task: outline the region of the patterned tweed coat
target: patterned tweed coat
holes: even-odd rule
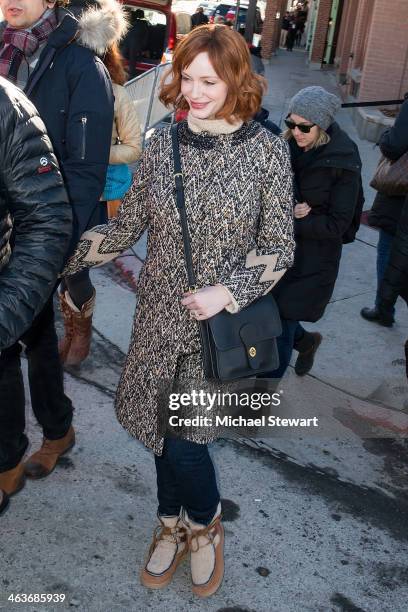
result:
[[[292,262],[294,253],[292,172],[287,144],[254,121],[242,124],[231,133],[231,126],[224,121],[199,121],[190,119],[179,124],[179,139],[193,257],[198,286],[222,284],[230,291],[232,304],[229,308],[233,313],[270,290]],[[138,282],[138,299],[129,351],[116,396],[116,409],[118,420],[126,430],[160,455],[163,447],[163,439],[158,429],[159,406],[157,386],[160,381],[175,379],[202,379],[198,324],[181,304],[181,297],[187,286],[180,222],[175,202],[170,128],[165,128],[153,136],[145,152],[131,188],[124,200],[117,216],[106,225],[96,227],[84,234],[64,273],[71,274],[83,268],[105,263],[135,243],[144,231],[148,230],[147,257]],[[214,433],[189,432],[183,437],[203,444],[213,439]]]

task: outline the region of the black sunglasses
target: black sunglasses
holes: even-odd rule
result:
[[[291,120],[285,119],[285,123],[288,128],[292,130],[293,130],[297,127],[303,133],[310,133],[310,130],[317,124],[304,125],[306,124],[297,124]]]

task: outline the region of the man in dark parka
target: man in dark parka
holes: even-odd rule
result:
[[[79,237],[92,221],[92,217],[104,188],[110,148],[113,113],[113,95],[109,77],[102,62],[95,54],[106,49],[106,30],[102,17],[106,17],[106,12],[96,10],[93,19],[86,21],[85,14],[79,20],[63,7],[65,0],[0,0],[0,7],[6,20],[0,27],[0,73],[20,87],[35,104],[46,127],[59,163],[73,211],[73,233],[71,248],[75,245]],[[42,447],[23,466],[22,459],[29,442],[24,435],[23,415],[25,409],[24,388],[21,384],[20,359],[21,346],[18,342],[2,352],[3,367],[0,373],[0,405],[6,407],[11,415],[20,414],[19,427],[9,425],[9,438],[14,440],[14,452],[7,462],[13,473],[13,490],[18,490],[25,475],[35,478],[47,476],[55,467],[58,457],[71,448],[76,438],[72,425],[73,408],[70,400],[64,393],[63,376],[54,321],[52,295],[24,337],[26,349],[32,408],[43,430],[44,438]],[[108,4],[114,0],[100,0]],[[54,235],[53,240],[58,241],[59,237]]]

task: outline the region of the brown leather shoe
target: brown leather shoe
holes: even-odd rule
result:
[[[39,479],[48,476],[54,469],[59,458],[71,449],[75,443],[75,433],[73,427],[71,426],[66,434],[63,438],[56,440],[43,439],[43,444],[39,450],[29,457],[24,467],[26,475],[33,479]]]
[[[59,293],[60,307],[63,319],[64,329],[64,337],[59,341],[58,348],[61,362],[65,363],[68,355],[72,340],[74,331],[73,326],[72,311],[68,303],[66,298],[65,293]]]
[[[2,490],[0,488],[0,515],[8,508],[9,504],[9,498],[7,494]]]
[[[17,493],[25,486],[25,480],[24,465],[22,461],[14,468],[4,472],[0,472],[0,489],[8,495],[13,495]]]
[[[80,364],[89,355],[92,331],[92,319],[95,302],[95,290],[92,297],[84,304],[80,310],[75,306],[70,297],[68,292],[65,292],[65,299],[71,312],[71,317],[73,333],[68,353],[65,360],[65,364],[71,366]]]

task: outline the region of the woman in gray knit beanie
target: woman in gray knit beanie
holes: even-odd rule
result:
[[[293,348],[299,352],[294,371],[301,376],[310,371],[316,351],[322,339],[319,333],[306,331],[298,321],[315,322],[321,318],[332,295],[338,272],[343,243],[353,241],[358,228],[363,199],[361,183],[361,163],[357,147],[333,119],[341,104],[341,100],[321,87],[313,86],[301,90],[290,101],[286,124],[288,128],[284,135],[289,142],[295,179],[295,191],[296,203],[294,208],[296,245],[295,264],[278,284],[274,291],[280,309],[284,331],[278,342],[281,368],[269,375],[275,378],[280,378],[288,366]]]

